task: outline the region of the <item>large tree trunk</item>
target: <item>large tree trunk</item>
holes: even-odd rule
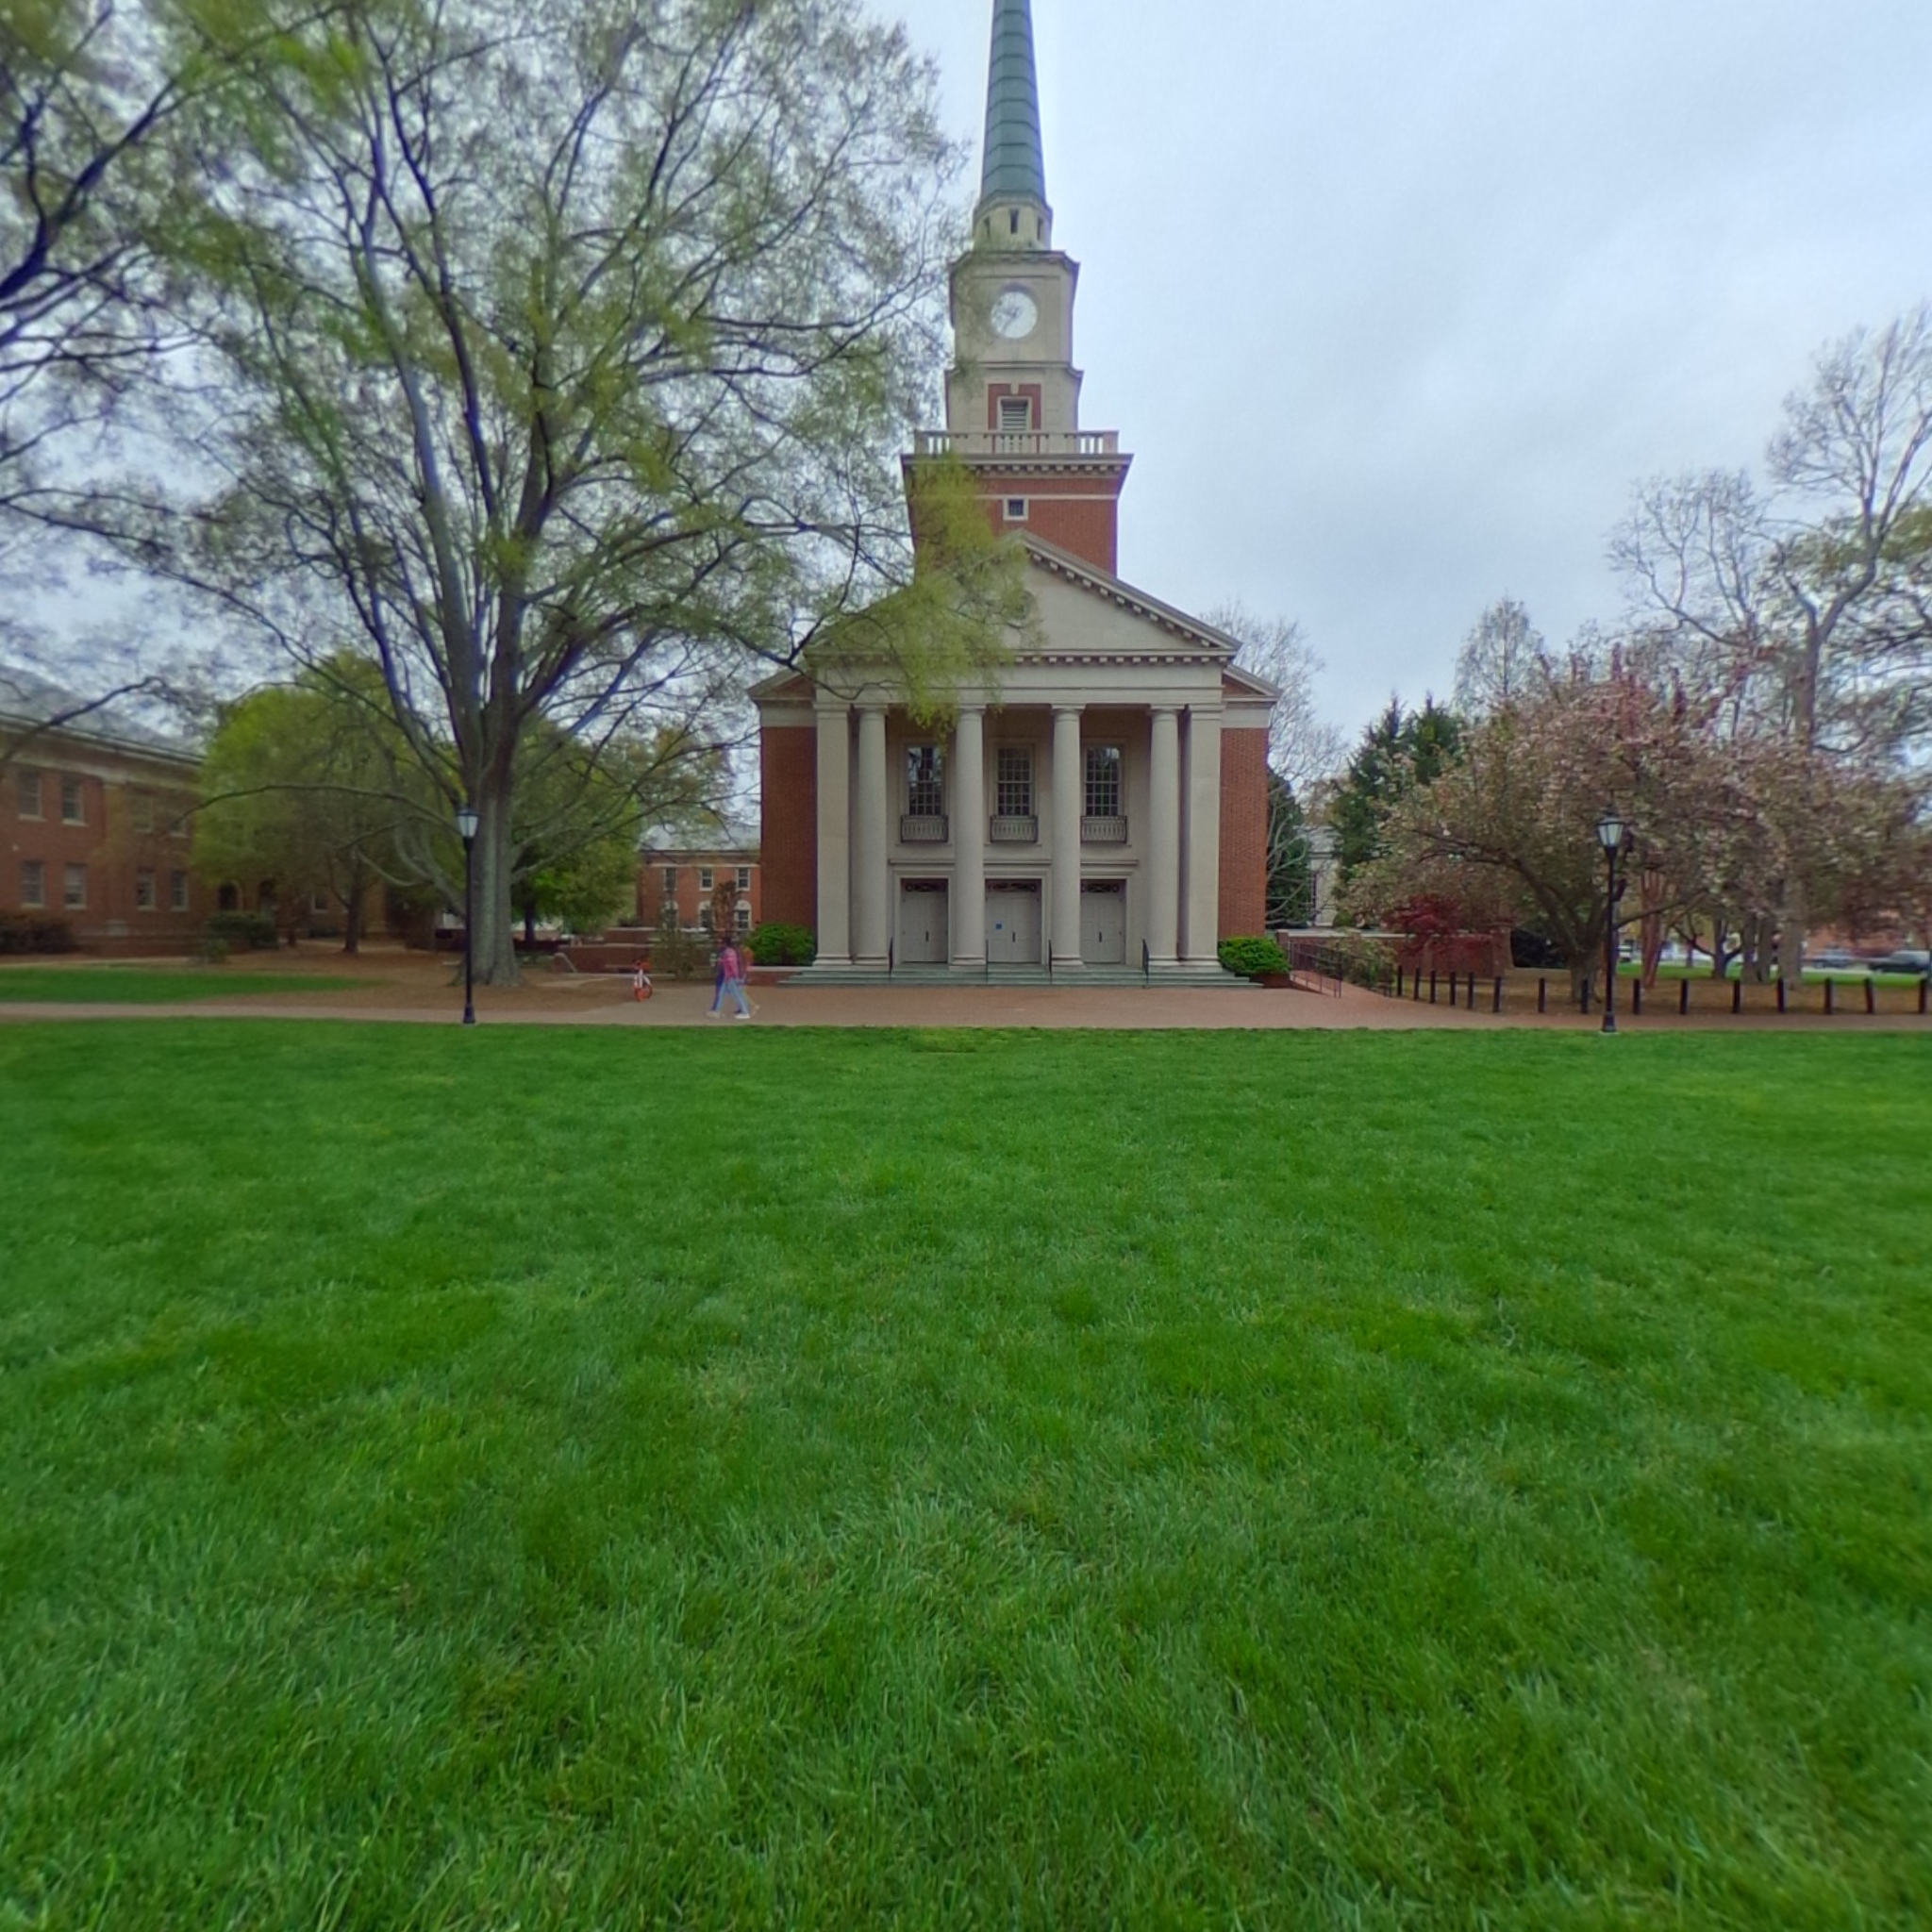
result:
[[[345,933],[342,950],[346,956],[358,955],[364,923],[368,888],[367,880],[358,868],[352,873],[344,898],[345,919]]]
[[[1802,884],[1794,882],[1787,887],[1781,915],[1778,952],[1778,974],[1794,996],[1803,984],[1805,954],[1808,919],[1806,892]]]
[[[472,943],[475,976],[478,984],[507,988],[521,983],[514,941],[512,877],[514,856],[511,830],[511,793],[508,784],[489,787],[487,794],[477,800],[478,830],[473,853],[471,889]]]

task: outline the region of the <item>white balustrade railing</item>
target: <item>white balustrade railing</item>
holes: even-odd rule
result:
[[[963,432],[917,431],[915,441],[915,455],[924,458],[953,456],[964,458],[1106,458],[1119,456],[1119,435],[1116,431],[1037,432]]]

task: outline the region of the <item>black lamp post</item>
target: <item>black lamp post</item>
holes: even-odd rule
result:
[[[456,814],[456,825],[463,844],[465,868],[465,908],[464,951],[465,1004],[462,1024],[473,1027],[476,1023],[474,1002],[474,846],[479,824],[479,816],[472,805],[465,803]]]
[[[1618,913],[1620,895],[1619,862],[1626,834],[1626,825],[1613,806],[1606,809],[1598,824],[1597,834],[1607,860],[1607,883],[1605,942],[1605,981],[1603,1032],[1611,1036],[1618,1031],[1616,1016],[1618,970],[1620,957]]]

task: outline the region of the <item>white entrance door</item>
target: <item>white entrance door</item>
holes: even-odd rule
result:
[[[945,882],[905,882],[901,892],[896,958],[900,965],[944,965],[950,960],[949,891]]]
[[[1096,966],[1124,965],[1126,957],[1125,890],[1123,881],[1087,883],[1082,889],[1082,956],[1085,963]]]
[[[986,921],[989,963],[992,965],[1039,965],[1041,961],[1041,901],[1039,882],[989,884]]]

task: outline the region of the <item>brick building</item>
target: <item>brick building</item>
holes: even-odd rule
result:
[[[83,711],[79,699],[30,673],[0,666],[0,914],[64,924],[85,950],[115,955],[171,954],[190,950],[213,903],[192,869],[192,827],[199,761],[192,750],[145,728],[116,707]]]
[[[648,834],[641,845],[637,894],[637,923],[654,929],[663,925],[668,911],[675,908],[678,926],[689,932],[712,932],[720,888],[729,891],[733,897],[732,928],[740,934],[749,933],[766,919],[758,835],[750,827],[727,824],[709,840],[694,840],[689,832],[660,828]]]
[[[769,916],[815,929],[821,973],[869,977],[910,969],[979,974],[999,968],[1216,975],[1219,940],[1263,930],[1266,905],[1268,731],[1277,692],[1236,666],[1236,641],[1124,581],[1118,574],[1118,504],[1131,463],[1114,432],[1082,428],[1073,336],[1078,266],[1053,246],[1028,0],[996,0],[983,184],[972,247],[952,271],[952,314],[958,358],[946,386],[946,427],[920,433],[906,464],[909,482],[923,461],[955,458],[974,473],[990,520],[1023,547],[1037,621],[996,682],[961,690],[956,727],[942,734],[915,723],[891,662],[835,650],[760,686],[764,861]]]

